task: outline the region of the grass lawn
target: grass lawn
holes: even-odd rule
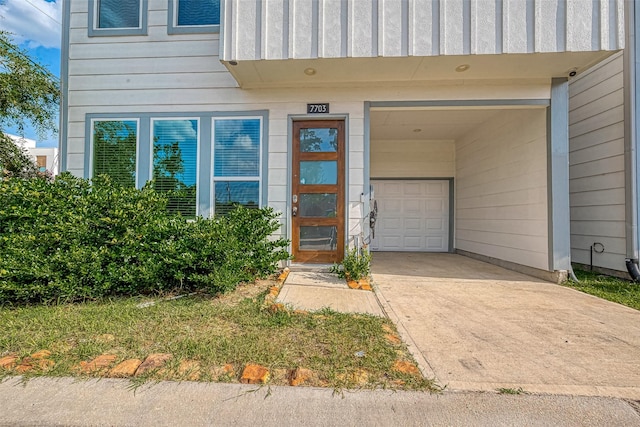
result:
[[[566,281],[565,285],[576,289],[586,293],[640,310],[640,284],[617,278],[596,273],[576,269],[575,273],[580,282]]]
[[[10,354],[25,357],[44,349],[51,351],[52,367],[27,372],[24,376],[106,376],[107,372],[82,373],[77,366],[105,353],[115,355],[116,359],[110,367],[126,359],[143,359],[151,353],[169,353],[173,356],[162,369],[149,372],[134,380],[134,384],[148,380],[186,380],[238,382],[245,364],[259,364],[269,369],[271,374],[270,384],[287,384],[291,370],[304,367],[313,373],[303,385],[339,388],[374,387],[427,390],[434,389],[431,382],[414,373],[405,373],[392,369],[398,360],[414,363],[404,344],[388,337],[397,334],[389,319],[365,315],[340,314],[328,310],[312,313],[271,310],[264,305],[264,298],[273,281],[259,281],[255,284],[241,286],[234,292],[217,298],[201,295],[194,295],[176,299],[157,298],[151,306],[148,298],[117,299],[79,304],[9,308],[0,308],[0,357]],[[17,375],[14,369],[0,369],[0,376]],[[193,368],[189,373],[179,367],[185,363]]]

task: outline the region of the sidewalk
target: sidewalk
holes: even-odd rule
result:
[[[196,426],[220,425],[303,426],[361,425],[378,426],[448,426],[452,425],[501,426],[525,425],[530,426],[640,426],[640,417],[629,402],[608,398],[534,395],[500,395],[492,393],[453,393],[431,394],[415,392],[365,391],[336,393],[332,390],[300,387],[261,387],[233,384],[161,382],[134,389],[129,381],[109,379],[80,381],[69,378],[37,378],[22,384],[19,378],[11,378],[0,383],[0,426],[30,425],[47,426]]]
[[[334,311],[346,313],[364,313],[379,316],[385,316],[374,293],[369,291],[349,289],[344,279],[339,279],[336,274],[323,271],[294,271],[290,272],[277,298],[277,302],[290,306],[295,309],[314,311],[329,307]]]

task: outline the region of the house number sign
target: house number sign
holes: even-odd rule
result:
[[[328,114],[329,112],[329,103],[311,103],[307,104],[307,114]]]

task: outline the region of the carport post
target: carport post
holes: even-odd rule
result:
[[[550,106],[548,110],[547,129],[548,142],[547,157],[548,220],[549,264],[549,271],[555,271],[562,270],[571,271],[570,241],[570,214],[569,191],[569,142],[568,119],[569,104],[568,93],[568,78],[552,78]]]

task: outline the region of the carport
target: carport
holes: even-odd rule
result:
[[[370,247],[373,251],[459,253],[552,281],[562,281],[570,268],[568,242],[568,167],[562,158],[567,152],[566,121],[554,119],[553,110],[560,109],[560,119],[564,110],[556,105],[552,91],[552,99],[370,103],[368,112],[369,134],[369,183],[371,187],[371,209],[378,212]]]
[[[435,377],[440,385],[455,390],[471,390],[492,391],[507,389],[541,393],[608,396],[640,399],[640,312],[636,310],[493,265],[455,254],[395,252],[376,252],[373,258],[373,277],[378,297],[385,311],[395,323],[426,376]]]

